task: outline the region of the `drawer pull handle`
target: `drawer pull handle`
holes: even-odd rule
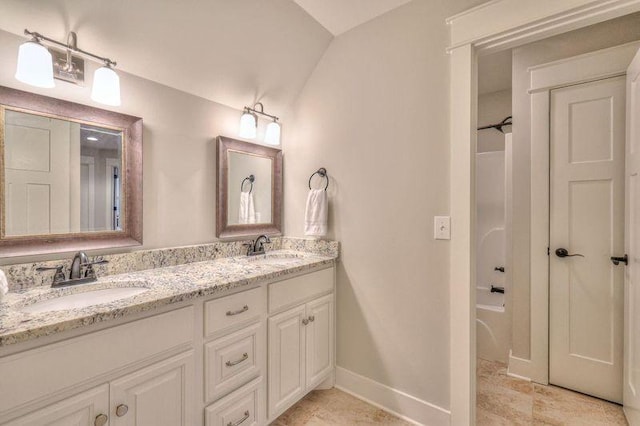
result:
[[[239,359],[235,361],[226,361],[225,365],[228,367],[232,367],[243,362],[249,358],[248,353],[244,353],[242,357]]]
[[[104,414],[98,414],[100,415],[96,416],[94,423],[95,426],[103,426],[107,423],[108,419],[108,416]]]
[[[226,314],[228,316],[234,316],[245,312],[249,310],[249,309],[248,305],[244,305],[243,308],[240,309],[236,311],[227,311]]]
[[[229,426],[238,426],[248,419],[250,417],[250,413],[248,410],[244,412],[244,416],[242,418],[235,422],[230,422],[226,425]]]

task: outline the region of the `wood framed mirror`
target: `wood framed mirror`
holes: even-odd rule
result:
[[[0,86],[0,257],[17,256],[142,245],[142,119],[118,113]]]
[[[217,194],[216,235],[222,239],[238,239],[263,234],[271,236],[281,235],[282,211],[282,154],[281,150],[221,136],[217,136]]]

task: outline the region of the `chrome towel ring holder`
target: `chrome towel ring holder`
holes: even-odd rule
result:
[[[250,187],[249,193],[251,193],[253,189],[253,184],[255,180],[255,176],[252,174],[245,178],[244,178],[241,184],[241,192],[243,192],[245,182],[248,181],[249,181],[251,186]]]
[[[317,174],[321,177],[326,179],[326,184],[324,190],[326,191],[328,187],[329,183],[329,180],[327,170],[323,167],[321,167],[315,172],[310,176],[308,183],[309,189],[313,189],[311,187],[311,181],[313,177]]]

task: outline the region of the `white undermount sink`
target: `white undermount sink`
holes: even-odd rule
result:
[[[38,313],[74,309],[82,308],[90,306],[108,303],[135,296],[147,291],[149,288],[141,287],[119,287],[115,288],[98,289],[61,296],[40,301],[25,306],[20,310],[28,313]]]
[[[262,255],[250,256],[245,258],[248,262],[262,264],[286,264],[295,261],[299,260],[304,257],[304,256],[293,253],[268,253]]]

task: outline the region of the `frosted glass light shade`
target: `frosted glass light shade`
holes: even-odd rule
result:
[[[94,74],[91,98],[95,101],[102,104],[113,106],[121,106],[120,89],[120,84],[119,77],[113,69],[107,66],[96,69]]]
[[[15,77],[17,80],[30,85],[43,88],[52,88],[55,86],[54,82],[52,56],[46,47],[34,41],[29,41],[22,44],[19,48],[17,66]]]
[[[280,139],[281,129],[279,123],[272,121],[267,127],[264,140],[265,143],[271,145],[280,145]]]
[[[246,139],[252,139],[256,138],[257,128],[257,120],[255,114],[250,113],[246,112],[241,116],[240,123],[239,136]]]

